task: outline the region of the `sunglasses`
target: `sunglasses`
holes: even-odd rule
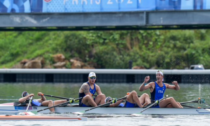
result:
[[[90,79],[96,79],[96,77],[90,77]]]

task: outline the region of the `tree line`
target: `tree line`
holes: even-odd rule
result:
[[[141,66],[147,69],[153,68],[160,69],[183,69],[188,67],[193,64],[203,64],[205,68],[210,68],[210,43],[209,30],[153,30],[149,31],[137,30],[133,31],[65,31],[49,32],[45,31],[39,32],[0,32],[0,53],[1,55],[0,60],[1,68],[10,68],[24,59],[30,59],[38,57],[44,57],[47,63],[52,62],[52,55],[55,54],[60,53],[64,54],[66,58],[80,58],[84,63],[90,62],[94,64],[96,68],[106,68],[125,69],[129,68],[129,61],[133,61],[133,66]]]

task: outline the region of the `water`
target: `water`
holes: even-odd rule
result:
[[[210,122],[210,116],[201,115],[199,116],[158,116],[144,115],[146,116],[138,117],[123,117],[101,118],[89,118],[88,121],[74,121],[76,122],[70,121],[0,121],[0,125],[5,126],[69,126],[67,125],[76,126],[209,126]]]
[[[67,126],[65,125],[86,126],[128,126],[126,125],[149,126],[153,125],[160,126],[168,126],[166,125],[174,126],[178,126],[182,125],[187,126],[195,126],[199,125],[206,126],[210,124],[210,115],[142,115],[138,117],[134,117],[122,115],[108,115],[111,117],[102,117],[98,118],[94,117],[88,118],[88,121],[78,121],[74,122],[68,121],[0,121],[0,125],[9,126],[56,126],[60,125]],[[44,92],[42,93],[58,96],[77,98],[78,96],[78,91],[81,84],[0,84],[0,103],[7,102],[12,102],[16,101],[20,98],[22,91],[27,91],[35,94],[35,98],[39,98],[37,95],[38,92]],[[198,97],[205,98],[207,104],[210,104],[209,92],[210,88],[209,84],[180,84],[181,89],[179,91],[171,90],[166,90],[166,94],[174,97],[178,101],[186,101],[198,99]],[[149,93],[148,91],[142,92],[138,91],[140,84],[99,84],[103,93],[108,96],[113,96],[111,97],[119,98],[125,96],[128,91],[136,90],[140,96],[143,93]],[[194,106],[203,106],[198,104],[194,104]],[[47,97],[48,100],[52,98]],[[58,99],[53,99],[56,100]]]

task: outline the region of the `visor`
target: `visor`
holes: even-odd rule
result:
[[[29,95],[29,93],[25,91],[21,93],[23,94],[20,96],[25,97],[28,95]]]
[[[158,73],[161,74],[163,77],[163,72],[159,70],[155,73],[158,74]]]
[[[106,103],[107,103],[111,100],[113,99],[110,97],[106,97],[105,102]]]

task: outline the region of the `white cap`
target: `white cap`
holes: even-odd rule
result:
[[[159,70],[155,73],[158,74],[158,73],[161,74],[163,77],[163,72]]]
[[[94,77],[92,76],[96,77],[96,74],[94,72],[90,72],[88,77]]]

